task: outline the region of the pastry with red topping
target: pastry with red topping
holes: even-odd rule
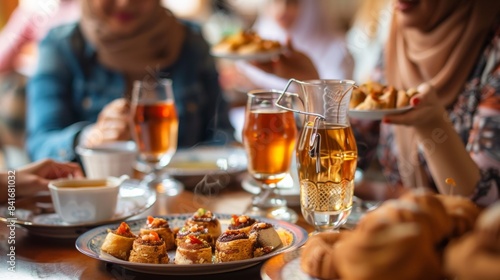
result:
[[[215,257],[215,261],[218,263],[233,261],[242,260],[253,258],[254,244],[254,240],[249,238],[248,234],[243,231],[239,230],[227,230],[218,238],[216,242]]]
[[[182,239],[178,240],[174,263],[177,264],[203,264],[212,263],[212,248],[210,244],[205,240],[194,235],[187,235]]]
[[[115,257],[123,260],[127,260],[129,258],[129,254],[133,246],[133,243],[137,236],[131,232],[130,228],[126,222],[122,222],[119,227],[115,230],[108,230],[108,233],[101,247],[101,250]]]
[[[175,243],[174,233],[170,228],[168,223],[169,222],[162,218],[155,218],[151,216],[147,216],[147,221],[145,227],[140,229],[140,234],[143,235],[149,234],[150,232],[154,231],[165,241],[165,245],[167,250],[174,249],[176,244]]]
[[[208,233],[208,229],[204,228],[203,226],[194,224],[194,225],[189,226],[185,226],[180,229],[176,235],[176,237],[175,241],[177,245],[185,239],[190,236],[195,236],[196,238],[204,240],[208,242],[211,246],[215,246],[215,243],[216,239],[213,239],[211,235]]]
[[[252,228],[252,227],[257,221],[253,218],[250,217],[246,215],[242,215],[238,216],[233,214],[230,223],[228,227],[229,230],[241,230],[248,234]]]
[[[217,240],[217,239],[221,234],[221,225],[217,217],[210,211],[203,208],[200,208],[186,221],[185,226],[188,227],[195,225],[202,226],[207,229],[209,233],[213,240]]]
[[[167,264],[169,260],[164,240],[160,238],[157,232],[151,231],[150,233],[141,235],[133,241],[133,247],[131,252],[128,261],[138,263]]]

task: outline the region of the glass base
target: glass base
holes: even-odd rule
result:
[[[261,192],[252,199],[252,204],[249,208],[245,213],[247,215],[264,217],[295,223],[298,221],[298,214],[294,210],[287,207],[287,201],[276,192],[279,191],[275,188],[266,188],[261,190]]]
[[[184,190],[184,185],[180,182],[171,177],[167,174],[163,173],[158,175],[153,173],[148,175],[147,175],[141,183],[151,189],[155,189],[158,194],[162,194],[168,196],[173,196],[177,195]]]
[[[346,209],[338,211],[327,211],[323,212],[317,211],[309,211],[306,209],[302,208],[302,213],[306,221],[310,224],[314,226],[315,232],[336,231],[343,225],[345,224],[351,212],[351,208]]]
[[[254,206],[250,206],[244,214],[251,216],[257,216],[280,220],[292,223],[296,223],[298,220],[298,215],[294,210],[287,207],[279,207],[264,209]]]

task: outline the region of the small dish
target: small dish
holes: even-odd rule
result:
[[[350,117],[357,119],[372,120],[379,120],[383,119],[384,116],[391,114],[398,114],[406,112],[412,109],[411,105],[406,107],[393,109],[370,110],[355,110],[351,109],[348,113]]]
[[[156,201],[156,192],[140,185],[139,180],[127,180],[121,184],[115,214],[111,219],[102,222],[94,223],[69,224],[64,222],[54,211],[54,207],[49,192],[42,192],[37,195],[18,199],[16,202],[15,216],[9,216],[8,205],[0,205],[0,222],[8,224],[13,222],[17,225],[26,229],[29,233],[34,235],[55,238],[75,238],[84,232],[101,225],[124,220],[142,213],[151,207]]]
[[[266,255],[245,260],[228,262],[223,263],[193,264],[184,265],[171,263],[167,264],[156,264],[134,263],[116,258],[108,254],[101,252],[100,248],[110,228],[112,229],[118,227],[119,223],[102,226],[91,230],[82,234],[76,241],[76,248],[82,253],[92,258],[104,261],[121,266],[127,269],[139,272],[163,275],[202,275],[219,273],[239,270],[256,265],[272,257],[285,252],[291,251],[303,245],[306,241],[308,237],[307,232],[302,228],[294,224],[277,220],[259,217],[254,217],[262,222],[271,223],[279,231],[283,231],[290,239],[290,243],[275,250]],[[165,216],[158,216],[167,220],[171,228],[182,227],[187,219],[193,215],[192,214],[177,214]],[[127,222],[133,232],[138,232],[141,227],[145,225],[147,219],[140,219]],[[230,223],[231,215],[214,213],[219,219],[223,231],[225,231]],[[168,253],[171,260],[175,257],[175,250],[170,250]]]
[[[226,52],[222,52],[213,50],[211,51],[211,55],[217,58],[232,60],[242,60],[262,62],[270,61],[274,58],[279,56],[283,51],[282,47],[281,49],[277,49],[269,51],[253,53],[245,54]]]

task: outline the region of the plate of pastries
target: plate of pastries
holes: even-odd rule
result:
[[[234,34],[226,36],[219,42],[212,47],[211,54],[216,57],[221,58],[235,60],[245,60],[262,61],[260,62],[268,61],[277,56],[283,51],[283,47],[279,41],[264,39],[258,35],[255,31],[249,30],[242,30]]]
[[[406,90],[402,89],[396,89],[395,87],[374,82],[367,82],[352,90],[349,106],[349,116],[357,119],[380,120],[386,115],[391,114],[396,114],[405,112],[411,109],[410,100],[418,91],[414,88],[410,88]]]
[[[439,280],[452,279],[500,279],[500,202],[483,209],[479,207],[466,197],[438,194],[417,190],[405,194],[398,199],[385,201],[376,209],[366,213],[353,230],[342,230],[336,233],[321,233],[311,237],[301,249],[273,257],[262,266],[261,275],[263,279],[287,279],[287,275],[294,275],[296,279],[340,279],[344,280],[375,279],[403,279],[408,280],[431,279]]]
[[[216,214],[206,209],[201,208],[191,214],[179,214],[164,216],[149,216],[145,219],[140,219],[102,226],[86,232],[76,240],[76,247],[82,253],[90,257],[122,266],[130,270],[153,274],[186,275],[196,275],[217,273],[237,270],[253,266],[275,255],[295,249],[304,244],[307,238],[307,232],[300,227],[290,223],[266,218],[243,215]]]

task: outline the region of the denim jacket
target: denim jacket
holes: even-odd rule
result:
[[[40,44],[38,66],[28,85],[27,148],[31,159],[52,158],[59,160],[76,160],[74,148],[77,143],[78,135],[86,126],[96,122],[98,115],[105,105],[116,99],[124,96],[125,88],[125,78],[121,73],[108,69],[98,61],[96,50],[83,36],[78,23],[74,23],[53,28]],[[179,130],[178,143],[179,147],[190,147],[196,144],[222,144],[233,140],[233,129],[228,118],[228,107],[219,84],[214,60],[209,54],[209,46],[201,35],[198,27],[192,23],[184,22],[187,32],[181,53],[174,64],[163,69],[151,69],[172,80],[179,121]]]

